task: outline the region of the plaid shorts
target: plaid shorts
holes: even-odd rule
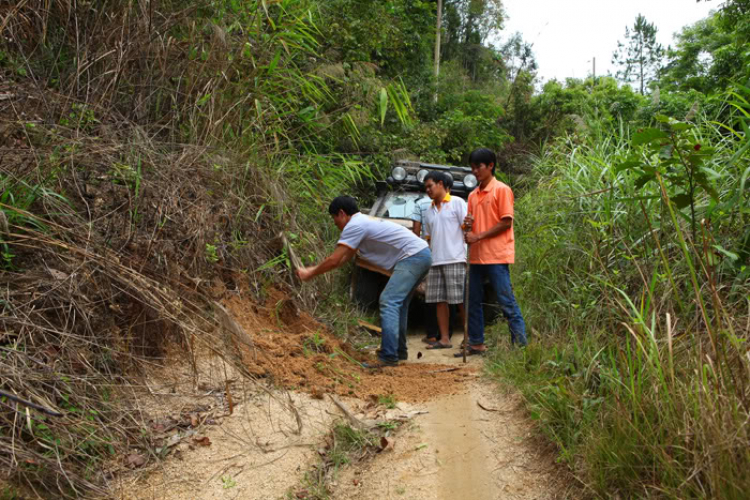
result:
[[[426,303],[431,303],[446,302],[450,304],[462,304],[464,301],[464,295],[466,275],[466,263],[450,263],[452,264],[438,265],[430,268],[427,278],[427,284],[425,297]]]

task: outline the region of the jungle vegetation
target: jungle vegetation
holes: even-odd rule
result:
[[[189,275],[208,279],[237,272],[249,274],[257,287],[280,277],[286,258],[271,243],[256,251],[250,236],[286,229],[304,261],[313,261],[337,235],[324,210],[331,196],[349,191],[366,203],[373,196],[372,183],[398,158],[464,165],[472,149],[486,146],[499,152],[498,176],[516,191],[517,263],[513,283],[530,327],[530,346],[522,352],[507,349],[503,324],[487,370],[524,393],[530,412],[589,494],[602,497],[743,498],[750,489],[750,350],[750,1],[719,1],[711,16],[683,28],[670,48],[654,46],[655,25],[644,18],[621,21],[630,27],[616,56],[622,70],[613,75],[539,83],[532,46],[519,34],[506,34],[501,0],[441,0],[440,73],[434,59],[438,4],[436,0],[102,0],[97,2],[28,0],[0,5],[0,120],[3,155],[0,165],[0,247],[3,275],[0,387],[41,403],[56,401],[72,415],[64,425],[48,417],[19,427],[14,409],[0,408],[0,463],[17,479],[55,496],[100,491],[103,482],[96,469],[131,431],[104,389],[113,377],[124,377],[130,362],[118,353],[144,357],[146,347],[124,343],[115,335],[140,321],[167,321],[178,333],[190,328],[171,296],[149,283],[174,283],[165,255],[179,256]],[[146,290],[154,308],[127,312],[101,304],[116,320],[107,339],[94,341],[97,325],[79,323],[103,313],[94,299],[75,316],[61,313],[67,298],[40,310],[20,284],[53,248],[61,263],[97,263],[100,278]],[[89,352],[83,367],[71,357],[52,380],[38,377],[35,362],[71,348]],[[114,185],[126,200],[117,219],[95,216],[96,191]],[[205,212],[218,214],[175,246],[154,247],[137,236],[185,232]],[[343,283],[328,279],[317,286],[334,293]],[[185,199],[173,214],[167,194]],[[117,266],[105,266],[107,251],[118,254]],[[21,463],[10,442],[24,443]],[[45,352],[39,338],[58,350]]]

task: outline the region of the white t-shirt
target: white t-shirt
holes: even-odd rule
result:
[[[424,198],[418,200],[414,205],[413,213],[411,214],[410,219],[421,224],[420,232],[420,236],[424,238],[425,234],[424,224],[424,220],[426,211],[430,208],[432,201],[428,198]]]
[[[433,262],[433,266],[446,264],[466,262],[466,247],[463,231],[461,227],[467,214],[467,202],[461,198],[456,196],[451,196],[447,201],[443,201],[439,212],[434,204],[425,212],[425,235],[429,236]]]
[[[361,257],[375,265],[388,270],[392,269],[399,261],[416,254],[428,247],[427,243],[405,227],[389,221],[369,217],[360,213],[355,213],[349,221],[342,232],[338,243],[358,251]]]

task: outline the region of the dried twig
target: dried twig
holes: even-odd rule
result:
[[[426,372],[428,374],[444,373],[457,371],[461,369],[461,368],[462,367],[458,366],[456,367],[452,367],[443,369],[433,370]]]
[[[25,400],[5,391],[0,390],[0,397],[5,397],[23,405],[37,410],[42,412],[48,415],[56,417],[62,417],[63,414],[26,400]]]
[[[365,424],[355,417],[347,407],[333,395],[329,394],[330,398],[333,402],[342,412],[352,424],[356,427],[361,429],[366,428]]]

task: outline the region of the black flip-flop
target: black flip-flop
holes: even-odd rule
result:
[[[469,356],[475,355],[484,356],[486,352],[486,350],[480,350],[469,347],[466,351],[466,355]],[[460,350],[458,351],[460,352],[454,353],[454,357],[458,358],[462,358],[463,356],[463,352],[464,351]]]
[[[450,344],[446,345],[439,342],[429,344],[426,348],[427,350],[444,349],[449,349],[453,347],[452,344]]]

